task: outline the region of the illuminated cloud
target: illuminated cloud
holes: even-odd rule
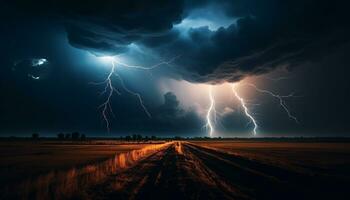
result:
[[[49,61],[45,58],[33,58],[29,59],[24,59],[16,61],[13,65],[12,69],[18,76],[23,77],[25,76],[31,80],[40,80],[48,74],[49,68]]]
[[[329,46],[333,49],[341,44],[349,35],[345,6],[340,3],[331,5],[331,10],[328,1],[318,0],[296,1],[292,0],[282,1],[269,0],[262,2],[258,0],[245,1],[241,0],[235,1],[226,0],[186,1],[181,0],[167,1],[128,1],[108,1],[102,3],[98,1],[64,1],[53,4],[42,1],[34,7],[17,1],[11,4],[26,13],[41,16],[60,16],[58,20],[64,22],[69,42],[72,46],[87,50],[97,55],[114,55],[123,54],[127,57],[133,45],[139,47],[149,54],[167,58],[182,55],[182,59],[176,62],[176,70],[172,71],[174,77],[193,82],[203,82],[218,83],[227,81],[234,82],[248,76],[264,74],[282,66],[289,69],[329,53]],[[132,58],[134,60],[138,60],[137,56]]]
[[[2,36],[4,46],[1,73],[5,81],[4,87],[5,105],[28,99],[27,107],[33,107],[33,112],[17,110],[17,113],[23,112],[29,126],[39,123],[29,116],[34,112],[44,116],[48,109],[52,109],[51,119],[38,116],[41,122],[57,121],[72,117],[56,127],[81,127],[104,128],[95,107],[103,101],[96,94],[99,89],[85,83],[104,80],[111,67],[109,58],[113,56],[118,59],[118,71],[125,79],[128,88],[141,93],[154,118],[150,119],[141,113],[138,99],[129,94],[117,95],[112,107],[122,116],[115,116],[113,128],[121,131],[133,129],[151,131],[164,119],[156,116],[170,117],[161,129],[166,130],[176,129],[175,123],[185,123],[187,119],[184,114],[177,115],[177,121],[157,107],[163,103],[163,95],[170,91],[174,93],[179,102],[176,111],[183,110],[189,115],[200,115],[199,119],[205,119],[209,105],[207,84],[216,84],[246,80],[274,71],[278,68],[306,71],[308,66],[315,65],[319,71],[305,74],[302,78],[283,80],[275,76],[272,80],[256,84],[259,88],[286,95],[285,88],[289,91],[310,89],[304,93],[313,95],[302,105],[297,105],[288,100],[286,104],[291,110],[291,114],[296,114],[302,123],[310,129],[314,126],[313,119],[319,119],[318,130],[343,129],[339,123],[346,124],[345,117],[340,117],[336,121],[325,116],[338,116],[329,105],[339,106],[335,110],[346,113],[345,105],[343,95],[347,85],[347,63],[349,48],[348,13],[345,4],[322,0],[291,1],[225,0],[134,1],[128,0],[99,2],[95,1],[46,1],[36,0],[28,2],[16,0],[5,2],[1,9],[4,30]],[[286,117],[286,113],[277,101],[264,93],[252,95],[239,89],[238,94],[247,101],[247,106],[259,123],[260,127],[259,134],[265,130],[285,130],[286,125],[292,130],[296,123]],[[237,105],[230,105],[230,96],[222,96],[216,91],[218,86],[215,86],[215,98],[218,112],[223,113],[222,124],[231,131],[238,127],[249,131],[253,129],[252,125],[245,127],[248,121]],[[124,66],[152,66],[175,57],[179,59],[149,72],[136,67],[132,69]],[[42,58],[49,59],[49,65],[43,64],[44,60],[37,60],[34,68],[30,60],[25,64],[13,66],[13,61],[24,58]],[[176,91],[160,87],[163,80],[181,82]],[[50,67],[50,79],[43,80],[42,73],[35,73],[38,69],[42,70]],[[325,110],[325,114],[309,114],[307,120],[303,119],[304,110],[315,113]],[[324,91],[332,91],[333,100],[338,102],[329,103]],[[264,105],[254,107],[248,103],[253,99]],[[8,110],[3,116],[6,121],[13,112]],[[197,87],[188,91],[188,87],[189,81]],[[37,102],[40,112],[36,112],[32,102]],[[202,126],[206,121],[197,120],[197,125]],[[246,88],[252,93],[260,93],[252,88]],[[272,104],[267,105],[259,101],[264,99]],[[61,110],[70,110],[70,114],[62,114]],[[317,79],[318,90],[311,87],[315,84]],[[120,82],[115,81],[117,88],[121,88]],[[19,115],[14,113],[11,118],[16,119]],[[323,60],[327,60],[327,65],[321,65]],[[20,81],[24,79],[28,79],[25,85]],[[9,82],[13,80],[19,80],[14,84]],[[18,98],[15,102],[11,95]],[[41,92],[37,95],[32,95],[37,91]],[[234,112],[224,107],[229,106]],[[67,97],[63,103],[62,96]],[[272,116],[261,116],[266,113]],[[215,130],[221,129],[219,124]]]

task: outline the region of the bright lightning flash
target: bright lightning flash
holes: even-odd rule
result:
[[[239,96],[239,95],[235,89],[235,85],[233,83],[232,88],[233,93],[235,96],[239,101],[241,105],[244,109],[244,112],[246,116],[250,119],[254,126],[253,133],[255,135],[257,134],[257,130],[258,126],[255,119],[254,118],[250,113],[249,109],[247,107],[245,102],[243,98]]]
[[[115,65],[113,60],[111,61],[112,65],[112,67],[107,77],[101,84],[106,84],[104,90],[101,94],[102,95],[108,92],[107,98],[105,102],[100,105],[99,108],[102,108],[102,115],[104,120],[106,124],[106,127],[109,133],[110,130],[110,124],[108,118],[108,108],[113,115],[114,115],[113,112],[110,102],[113,94],[115,92],[119,94],[120,94],[118,90],[116,90],[113,86],[111,77],[115,72]]]
[[[206,118],[207,122],[205,126],[206,127],[209,129],[209,136],[212,137],[214,132],[214,125],[212,119],[213,117],[214,119],[214,123],[216,123],[216,115],[215,104],[215,100],[212,93],[212,87],[210,84],[209,88],[209,92],[210,106],[207,112]]]
[[[262,93],[267,94],[275,98],[279,101],[280,106],[284,109],[290,119],[294,120],[297,123],[299,123],[298,119],[293,115],[292,115],[287,106],[284,100],[284,99],[289,98],[295,97],[293,93],[292,93],[288,95],[279,95],[272,92],[271,91],[258,88],[256,85],[249,83],[248,83],[244,85],[247,85],[254,88],[256,91]]]
[[[107,94],[107,97],[105,101],[98,107],[103,109],[102,110],[102,116],[106,124],[107,131],[110,132],[110,123],[108,117],[108,113],[110,112],[114,117],[114,114],[111,105],[111,100],[114,93],[120,94],[120,92],[113,86],[112,77],[113,75],[119,79],[120,83],[124,90],[125,91],[134,96],[137,97],[138,100],[140,104],[147,116],[151,118],[151,114],[150,113],[144,104],[144,102],[140,94],[131,90],[127,88],[125,83],[121,76],[117,73],[116,66],[117,65],[123,66],[129,68],[134,68],[142,70],[151,70],[157,67],[164,65],[170,65],[170,63],[174,61],[177,57],[173,58],[168,61],[165,61],[157,64],[150,67],[137,66],[133,66],[122,63],[119,62],[115,57],[109,56],[102,56],[104,57],[99,57],[102,61],[106,62],[111,63],[111,69],[108,75],[104,81],[97,83],[93,83],[94,85],[98,85],[105,84],[105,87],[101,94],[102,95]]]

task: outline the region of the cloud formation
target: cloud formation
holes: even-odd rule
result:
[[[326,55],[340,45],[348,42],[349,28],[347,20],[349,16],[344,3],[324,0],[287,0],[283,1],[273,0],[207,0],[203,1],[195,0],[179,0],[167,1],[143,0],[139,1],[131,0],[114,1],[110,0],[101,2],[96,0],[87,1],[55,1],[40,1],[36,4],[19,1],[14,1],[9,4],[26,13],[35,13],[37,17],[50,16],[64,23],[69,41],[72,46],[90,51],[96,54],[115,55],[128,52],[131,44],[139,46],[163,57],[172,57],[180,54],[182,58],[173,63],[177,67],[174,76],[191,82],[203,82],[218,83],[227,81],[234,82],[240,80],[246,76],[264,74],[278,67],[286,67],[290,69],[303,63],[311,61]]]
[[[171,92],[167,92],[164,96],[164,103],[155,110],[155,115],[153,120],[157,125],[156,127],[162,131],[172,131],[181,133],[186,132],[194,134],[198,133],[202,130],[203,132],[202,126],[204,123],[200,116],[193,110],[186,110],[182,109],[176,95]]]
[[[127,101],[122,101],[125,103],[123,107],[128,111],[124,111],[120,109],[117,111],[124,113],[128,113],[128,117],[120,118],[118,120],[118,130],[122,130],[124,133],[137,132],[150,134],[159,133],[166,133],[172,135],[202,135],[206,131],[203,127],[205,123],[202,118],[202,117],[198,115],[194,109],[184,109],[181,105],[175,94],[171,92],[168,92],[163,95],[163,102],[160,106],[149,107],[152,117],[150,118],[144,114],[138,109],[134,111],[129,110],[135,107],[133,102]],[[115,102],[116,108],[118,106]]]

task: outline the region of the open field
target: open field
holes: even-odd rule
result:
[[[1,194],[7,194],[2,198],[67,199],[348,199],[350,193],[347,188],[350,183],[350,177],[347,171],[350,167],[350,143],[310,142],[268,142],[236,141],[178,141],[160,144],[124,145],[107,145],[105,151],[94,144],[76,144],[69,148],[74,149],[78,152],[82,151],[91,152],[99,150],[103,153],[90,154],[95,156],[88,156],[79,158],[81,167],[77,167],[58,173],[51,173],[5,189]],[[56,154],[54,154],[46,159],[46,163],[55,158]],[[63,158],[66,150],[56,150]],[[97,161],[102,157],[109,155],[110,159]],[[59,164],[55,167],[61,167],[65,168],[64,164]],[[117,154],[104,153],[112,151]],[[66,162],[62,159],[56,162]],[[83,164],[85,159],[89,164]],[[19,149],[17,151],[27,152]],[[40,162],[45,162],[44,158]]]
[[[149,144],[145,144],[129,143],[131,144],[115,141],[107,141],[75,142],[55,142],[45,141],[35,142],[31,141],[7,142],[2,141],[0,144],[0,155],[1,159],[0,166],[0,183],[8,182],[12,182],[17,180],[35,176],[55,170],[62,170],[85,165],[90,163],[94,163],[100,161],[105,160],[116,154],[143,148]]]
[[[350,166],[350,143],[332,142],[265,142],[243,141],[218,141],[202,142],[198,141],[193,144],[213,149],[240,157],[242,157],[264,163],[274,165],[303,173],[323,175],[329,175],[350,178],[350,170],[348,170]]]

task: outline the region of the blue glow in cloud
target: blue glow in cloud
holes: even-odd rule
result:
[[[40,66],[46,64],[47,64],[48,60],[47,62],[47,59],[43,58],[38,58],[40,59],[32,59],[32,66],[35,67]]]
[[[212,5],[210,6],[201,8],[193,10],[189,15],[178,24],[174,26],[175,29],[179,29],[180,30],[185,31],[191,28],[196,28],[203,27],[207,26],[210,31],[215,31],[222,27],[225,28],[233,24],[235,24],[238,18],[234,18],[226,16],[221,7]]]

